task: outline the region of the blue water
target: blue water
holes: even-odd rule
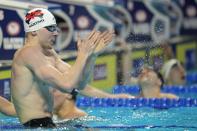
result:
[[[142,131],[140,130],[166,131],[170,130],[171,131],[196,131],[197,129],[197,116],[196,107],[190,107],[174,108],[159,110],[161,109],[146,108],[142,108],[134,109],[127,107],[110,107],[106,108],[100,107],[95,108],[91,107],[92,108],[84,108],[84,110],[90,115],[79,119],[71,120],[63,122],[61,121],[56,121],[58,126],[56,129],[49,129],[52,130],[83,130],[90,129],[94,130],[96,129],[104,131],[107,130],[118,130],[116,131],[123,130],[127,131],[129,130]],[[20,124],[18,120],[18,118],[14,118],[5,116],[1,117],[0,118],[0,130],[10,129],[11,130],[19,130],[24,129]]]

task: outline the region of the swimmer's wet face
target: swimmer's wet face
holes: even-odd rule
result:
[[[47,49],[52,49],[52,45],[55,43],[56,37],[58,34],[58,30],[55,18],[53,14],[49,11],[46,9],[40,8],[36,8],[32,10],[31,10],[28,12],[27,13],[24,20],[24,24],[25,32],[30,32],[35,36],[38,38],[38,42],[39,42],[42,48]]]
[[[47,49],[51,49],[53,48],[53,44],[55,43],[56,38],[58,34],[57,26],[55,25],[49,25],[51,26],[47,26],[42,28],[37,31],[36,32],[38,36],[39,40],[40,43],[43,48]]]
[[[149,68],[146,68],[142,69],[142,70],[138,78],[139,79],[139,83],[141,86],[142,87],[146,87],[151,86],[149,87],[153,86],[151,87],[159,86],[160,88],[161,84],[161,81],[158,77],[158,76],[154,70]]]
[[[170,71],[169,80],[173,81],[171,83],[171,84],[180,85],[181,85],[185,84],[185,77],[186,73],[182,65],[180,64],[174,64],[171,69]]]
[[[24,24],[25,32],[29,32],[36,31],[44,27],[50,26],[52,25],[56,25],[56,21],[54,15],[46,9],[40,8],[36,8],[32,10],[31,10],[28,12],[27,13],[24,20]]]
[[[177,59],[172,59],[168,61],[163,65],[161,72],[163,73],[164,79],[166,83],[166,84],[173,85],[181,85],[185,84],[185,77],[186,73],[184,68],[181,64]]]

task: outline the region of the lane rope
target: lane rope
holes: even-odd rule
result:
[[[172,108],[179,107],[197,107],[197,99],[195,98],[182,98],[176,99],[158,98],[135,98],[131,99],[117,98],[97,98],[83,97],[79,97],[76,103],[78,107],[131,107],[135,108],[144,107],[148,107],[162,109]]]
[[[171,93],[179,94],[186,93],[197,93],[197,84],[195,85],[188,85],[182,86],[184,85],[168,86],[163,86],[162,91],[162,92]],[[119,93],[126,93],[135,94],[140,92],[140,87],[137,85],[115,85],[112,89],[112,93],[116,94]]]

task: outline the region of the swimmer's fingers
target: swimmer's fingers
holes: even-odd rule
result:
[[[107,31],[102,34],[104,36],[102,36],[104,40],[105,45],[106,44],[109,44],[113,39],[115,35],[113,30],[109,31]]]
[[[82,39],[78,38],[78,48],[80,48],[79,52],[80,51],[89,55],[92,54],[96,47],[98,43],[97,41],[100,39],[100,32],[98,31],[92,31],[88,37],[84,39]]]
[[[80,50],[82,45],[82,39],[79,37],[79,33],[77,36],[77,46],[78,50]]]
[[[112,31],[106,31],[102,33],[101,32],[100,39],[98,39],[97,43],[98,41],[98,43],[96,48],[94,52],[95,53],[99,53],[99,52],[103,51],[104,48],[109,44],[110,44],[110,43],[112,40],[114,36],[114,32]]]
[[[87,39],[91,39],[96,32],[96,30],[94,28],[88,36]]]

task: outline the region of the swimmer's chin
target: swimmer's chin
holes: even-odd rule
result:
[[[48,46],[46,47],[49,49],[53,49],[53,46],[56,44],[54,42],[50,42]]]

